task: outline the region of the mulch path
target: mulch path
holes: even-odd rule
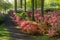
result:
[[[16,28],[16,27],[11,20],[8,14],[4,14],[6,19],[5,24],[6,27],[10,33],[10,34],[11,39],[9,40],[33,40],[35,39],[31,36],[25,34],[20,31],[21,30]]]

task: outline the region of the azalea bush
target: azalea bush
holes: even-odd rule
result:
[[[43,17],[42,17],[40,12],[36,10],[34,12],[34,18],[36,22],[40,23],[41,23],[41,22],[46,24],[44,25],[48,25],[46,27],[49,35],[51,36],[52,34],[52,36],[56,33],[56,29],[58,25],[59,23],[60,25],[60,12],[57,12],[57,11],[45,13]],[[28,12],[27,15],[29,14]],[[31,14],[30,15],[31,17]]]
[[[12,13],[11,17],[12,15],[12,20],[17,24],[18,24],[20,28],[22,31],[23,32],[25,32],[29,34],[38,33],[43,35],[47,34],[52,37],[52,36],[56,36],[59,30],[57,30],[60,23],[60,12],[56,11],[46,13],[44,12],[45,13],[42,18],[41,14],[39,10],[35,10],[34,13],[34,17],[35,21],[28,20],[30,21],[26,20],[25,16],[26,17],[28,17],[28,19],[32,17],[32,12],[31,11],[27,11],[24,15],[24,19],[20,16],[19,16],[15,13],[16,12]],[[21,14],[20,13],[20,15],[21,15]],[[22,15],[23,17],[23,14]]]
[[[39,33],[39,31],[40,31],[37,23],[32,21],[27,21],[21,18],[21,15],[20,17],[16,15],[18,14],[14,13],[16,12],[12,13],[11,18],[12,16],[13,23],[14,21],[17,25],[18,23],[18,25],[22,31],[23,32],[30,34]]]
[[[25,21],[21,22],[21,23],[20,27],[23,32],[25,31],[26,32],[30,34],[33,34],[41,32],[40,31],[40,30],[36,22],[28,21]]]

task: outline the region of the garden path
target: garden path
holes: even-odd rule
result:
[[[19,31],[21,30],[16,28],[16,27],[11,20],[8,14],[5,14],[6,21],[5,24],[6,27],[10,33],[10,35],[11,39],[9,40],[34,40],[34,38],[21,32]]]

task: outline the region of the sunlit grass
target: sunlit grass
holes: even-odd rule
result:
[[[9,40],[10,38],[9,32],[7,30],[4,25],[0,25],[0,40]]]

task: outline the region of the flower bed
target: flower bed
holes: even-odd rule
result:
[[[48,12],[48,13],[45,13],[43,17],[41,16],[41,13],[37,10],[34,11],[34,19],[35,19],[35,21],[28,20],[26,19],[26,16],[28,19],[31,19],[32,13],[29,11],[26,12],[25,14],[24,13],[22,15],[21,14],[19,14],[20,16],[17,15],[18,13],[17,14],[14,12],[14,13],[11,13],[11,16],[14,23],[18,24],[18,26],[20,27],[21,30],[22,30],[22,32],[25,32],[29,34],[37,34],[38,33],[39,35],[45,35],[48,34],[49,36],[53,37],[53,36],[59,35],[59,33],[58,32],[60,31],[58,29],[60,25],[59,24],[60,24],[60,12],[57,11],[54,11],[54,12]],[[24,15],[24,16],[23,15]]]

